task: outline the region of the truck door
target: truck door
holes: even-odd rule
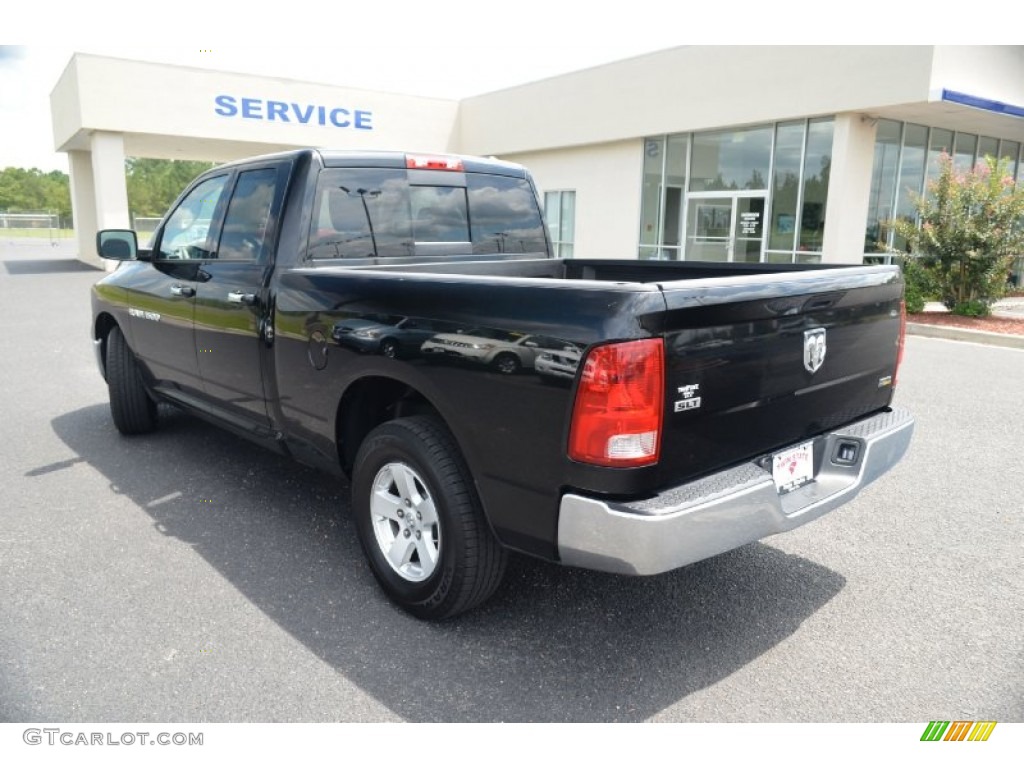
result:
[[[276,240],[277,224],[290,163],[279,162],[242,168],[238,171],[226,211],[217,249],[203,265],[198,277],[194,320],[199,369],[207,399],[234,415],[257,425],[268,426],[262,359],[269,315],[264,288],[272,266],[272,251]]]
[[[204,260],[209,257],[216,237],[216,226],[230,174],[225,173],[201,181],[182,198],[161,229],[154,247],[151,267],[137,271],[138,277],[128,288],[132,333],[141,362],[148,371],[157,389],[195,396],[203,392],[199,375],[193,323],[194,304],[199,273]]]

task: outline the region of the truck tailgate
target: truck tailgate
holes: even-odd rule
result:
[[[660,328],[665,340],[666,407],[659,471],[661,484],[675,484],[788,446],[888,406],[892,398],[901,322],[902,279],[898,268],[831,268],[773,275],[744,276],[662,283],[667,310]]]

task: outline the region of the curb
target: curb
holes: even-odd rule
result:
[[[944,326],[907,322],[907,333],[913,335],[950,340],[971,342],[989,345],[1020,349],[1024,350],[1024,336],[996,333]]]

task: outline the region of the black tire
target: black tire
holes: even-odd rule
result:
[[[388,422],[371,431],[358,450],[352,477],[352,507],[360,542],[375,578],[390,598],[408,612],[420,618],[437,620],[451,617],[474,608],[489,598],[500,584],[508,556],[489,529],[468,470],[453,437],[443,424],[431,416],[414,416]],[[400,477],[403,473],[414,498],[403,498]],[[396,549],[405,548],[404,558],[395,556]],[[431,508],[436,522],[430,523]]]
[[[381,354],[387,358],[396,359],[399,355],[399,345],[394,339],[385,339],[381,345]]]
[[[495,359],[493,363],[494,367],[501,373],[507,375],[511,375],[517,373],[521,367],[521,363],[519,359],[516,355],[509,353],[501,353]]]
[[[156,404],[144,388],[136,360],[119,328],[114,326],[108,334],[106,345],[106,375],[108,386],[111,414],[115,425],[119,432],[125,435],[143,434],[153,431],[157,425],[157,409]]]

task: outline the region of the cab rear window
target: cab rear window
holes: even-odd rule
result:
[[[547,255],[547,246],[540,213],[533,190],[526,180],[490,174],[451,174],[451,183],[410,183],[407,171],[399,169],[344,169],[325,169],[319,177],[309,241],[309,257],[313,259],[352,259],[417,256],[417,244],[459,244],[452,253],[494,254],[505,253]]]
[[[538,205],[532,188],[526,180],[490,174],[467,174],[467,185],[473,250],[474,254],[509,253],[522,254],[546,254],[547,245]]]
[[[470,241],[468,210],[465,187],[413,185],[409,189],[413,234],[416,242],[436,243],[441,242],[466,242]]]

